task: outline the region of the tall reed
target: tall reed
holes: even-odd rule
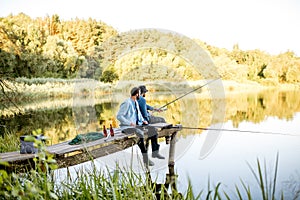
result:
[[[31,137],[26,140],[34,140],[35,146],[39,148],[38,158],[34,160],[36,168],[31,170],[26,173],[13,173],[9,174],[4,170],[0,170],[0,199],[80,199],[114,199],[118,200],[127,199],[184,199],[188,200],[193,199],[205,199],[209,200],[232,199],[228,192],[223,190],[221,182],[212,188],[209,179],[206,194],[203,190],[197,194],[193,191],[193,186],[189,180],[187,190],[182,194],[175,190],[170,191],[164,184],[157,184],[151,178],[149,172],[141,173],[136,173],[132,170],[122,169],[116,165],[115,170],[112,171],[108,168],[99,170],[94,164],[91,169],[82,168],[75,171],[75,176],[69,176],[64,180],[57,182],[52,171],[56,166],[55,160],[45,152],[45,148],[42,143]],[[266,162],[262,167],[261,162],[258,158],[256,170],[248,164],[253,175],[259,187],[260,191],[261,199],[266,200],[284,199],[283,191],[276,191],[279,155],[277,153],[273,175],[269,177],[269,173],[266,169]],[[242,187],[235,185],[234,199],[247,199],[249,200],[256,199],[256,193],[258,193],[241,179]],[[69,170],[67,174],[72,174]]]
[[[4,126],[4,130],[3,135],[0,136],[0,153],[15,151],[19,149],[20,149],[20,141],[19,137],[14,134],[10,133]]]
[[[277,153],[275,163],[273,175],[269,177],[270,173],[270,172],[267,171],[267,165],[265,160],[264,162],[264,166],[261,165],[261,161],[257,158],[257,171],[248,163],[247,163],[258,185],[262,200],[274,200],[279,198],[276,198],[276,191],[277,177],[278,171],[279,153]],[[253,189],[251,192],[251,189],[249,185],[247,186],[245,182],[241,179],[242,188],[241,188],[236,185],[235,189],[236,189],[237,198],[241,200],[245,198],[242,195],[243,191],[245,192],[248,200],[250,200],[254,199],[253,193]],[[284,199],[284,196],[282,190],[280,194],[280,199]]]

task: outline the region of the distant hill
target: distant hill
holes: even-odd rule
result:
[[[267,85],[277,85],[283,83],[300,84],[300,58],[295,56],[293,52],[287,52],[274,56],[259,50],[242,51],[236,43],[232,51],[212,46],[198,39],[192,41],[202,47],[201,55],[189,50],[195,47],[190,43],[173,42],[177,52],[166,51],[174,47],[169,46],[169,39],[174,36],[161,37],[161,33],[149,30],[144,30],[130,39],[130,35],[123,35],[103,22],[92,19],[85,20],[76,18],[68,21],[63,21],[56,15],[32,19],[23,13],[14,16],[10,15],[0,19],[0,54],[1,80],[23,77],[31,78],[46,77],[70,79],[75,77],[94,78],[106,82],[111,82],[117,80],[168,80],[172,81],[185,80],[198,80],[207,76],[196,70],[194,64],[187,60],[185,56],[197,59],[201,58],[204,65],[209,61],[202,58],[210,59],[223,79],[239,81],[251,80]],[[140,44],[153,43],[159,41],[163,48],[159,48]],[[138,43],[141,48],[132,50]],[[117,54],[121,49],[123,54]]]

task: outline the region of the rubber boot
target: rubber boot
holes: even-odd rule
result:
[[[154,166],[154,164],[148,157],[147,150],[144,143],[144,139],[142,138],[141,137],[138,143],[137,143],[141,151],[143,157],[143,161],[146,166]]]
[[[154,166],[155,165],[153,161],[152,161],[148,158],[148,154],[142,154],[143,156],[143,161],[146,167],[147,166]]]
[[[155,136],[151,137],[152,153],[152,157],[155,158],[161,159],[165,159],[165,157],[159,154],[159,148],[160,146],[157,142],[158,139],[156,134]]]

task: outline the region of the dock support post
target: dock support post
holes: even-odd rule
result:
[[[177,191],[176,182],[177,175],[175,175],[175,169],[174,171],[175,163],[175,149],[176,139],[177,131],[171,135],[170,144],[169,153],[169,157],[168,164],[169,172],[170,173],[166,174],[166,179],[165,186],[167,189],[170,185],[171,186],[172,192]]]

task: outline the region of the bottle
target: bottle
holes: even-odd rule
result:
[[[112,127],[112,124],[110,124],[110,134],[113,138],[114,134],[114,131]]]
[[[105,125],[103,125],[103,134],[106,138],[107,136],[107,131]]]

